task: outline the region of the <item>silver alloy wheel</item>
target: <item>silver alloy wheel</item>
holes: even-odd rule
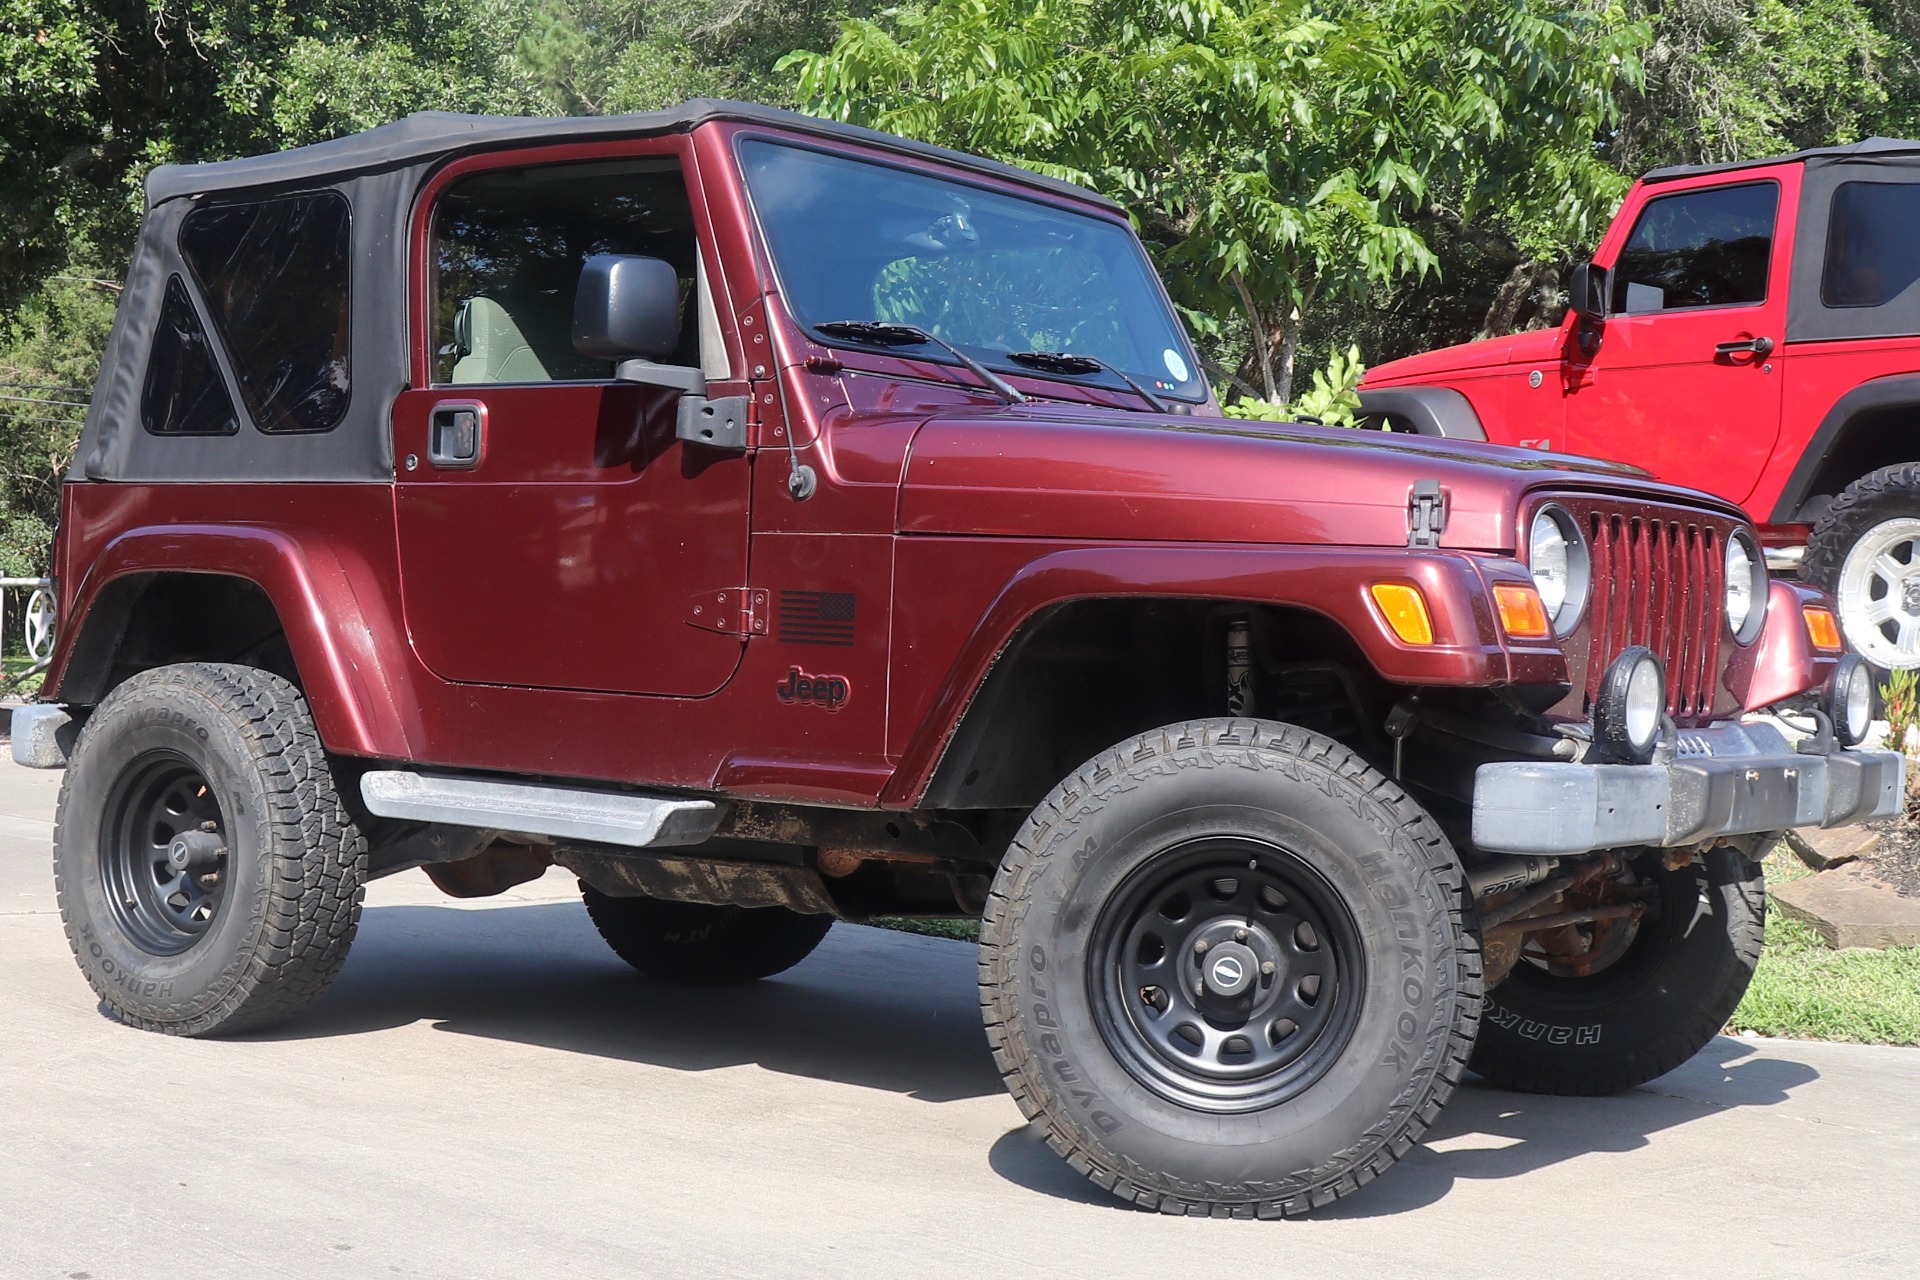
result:
[[[1848,553],[1840,571],[1836,593],[1840,619],[1847,640],[1869,661],[1887,670],[1920,666],[1920,518],[1903,517],[1881,522],[1859,538]]]

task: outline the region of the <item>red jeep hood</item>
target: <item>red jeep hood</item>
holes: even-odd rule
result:
[[[1405,546],[1409,488],[1417,479],[1437,479],[1450,494],[1451,514],[1442,542],[1453,548],[1505,551],[1514,547],[1512,521],[1522,491],[1546,485],[1660,495],[1725,508],[1724,503],[1649,483],[1632,468],[1502,446],[1336,428],[1034,406],[932,417],[915,433],[906,470],[899,522],[902,533],[1113,540]]]
[[[1540,330],[1442,348],[1378,365],[1368,369],[1361,386],[1368,388],[1433,380],[1451,374],[1515,363],[1541,364],[1557,362],[1560,358],[1564,339],[1558,328]]]

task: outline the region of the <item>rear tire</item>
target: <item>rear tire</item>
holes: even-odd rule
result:
[[[1098,756],[1063,782],[1031,813],[995,878],[981,933],[981,994],[992,1050],[1013,1096],[1059,1156],[1121,1199],[1166,1213],[1243,1217],[1301,1214],[1360,1188],[1407,1153],[1437,1116],[1463,1072],[1481,1010],[1481,968],[1459,861],[1435,824],[1401,789],[1336,742],[1291,726],[1242,720],[1198,720],[1147,733]]]
[[[1920,463],[1903,463],[1876,471],[1846,487],[1818,520],[1810,537],[1801,575],[1832,595],[1847,642],[1882,671],[1920,667]]]
[[[815,950],[834,924],[833,916],[797,912],[784,907],[751,908],[670,901],[648,897],[612,897],[582,883],[582,893],[591,921],[615,954],[644,975],[661,981],[691,985],[734,985],[770,977],[797,965]]]
[[[344,961],[359,921],[367,846],[341,803],[304,698],[290,682],[260,670],[232,665],[185,664],[144,671],[117,686],[86,721],[62,784],[54,833],[56,889],[68,940],[80,967],[110,1016],[146,1030],[193,1036],[253,1030],[297,1013],[325,991]],[[183,868],[167,860],[171,848],[186,848],[193,859]]]
[[[1488,996],[1481,1031],[1470,1066],[1493,1084],[1523,1092],[1593,1096],[1621,1091],[1651,1081],[1688,1061],[1722,1030],[1750,984],[1762,947],[1766,908],[1763,869],[1740,853],[1723,847],[1679,871],[1666,870],[1656,849],[1633,860],[1636,873],[1658,886],[1657,911],[1641,919],[1634,940],[1617,961],[1588,977],[1557,976],[1525,958]]]

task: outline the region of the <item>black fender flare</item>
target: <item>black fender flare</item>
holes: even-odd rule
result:
[[[1842,395],[1822,419],[1789,476],[1768,518],[1771,524],[1787,524],[1803,518],[1801,512],[1813,489],[1814,481],[1844,439],[1851,421],[1867,412],[1910,405],[1920,410],[1920,372],[1886,376],[1866,382]]]
[[[1460,392],[1451,388],[1424,386],[1395,387],[1360,390],[1361,412],[1364,418],[1382,420],[1392,416],[1404,420],[1417,434],[1454,439],[1485,441],[1488,437],[1470,401]]]

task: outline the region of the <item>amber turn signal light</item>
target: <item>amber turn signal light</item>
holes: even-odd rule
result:
[[[1824,607],[1809,605],[1802,609],[1814,648],[1830,652],[1838,652],[1844,647],[1837,621],[1832,611]]]
[[[1538,591],[1530,584],[1501,582],[1494,584],[1493,591],[1502,627],[1508,637],[1516,639],[1545,639],[1551,635],[1551,624]]]
[[[1375,583],[1370,588],[1370,593],[1384,620],[1403,643],[1423,646],[1432,644],[1434,637],[1431,619],[1423,595],[1416,586],[1399,583]]]

